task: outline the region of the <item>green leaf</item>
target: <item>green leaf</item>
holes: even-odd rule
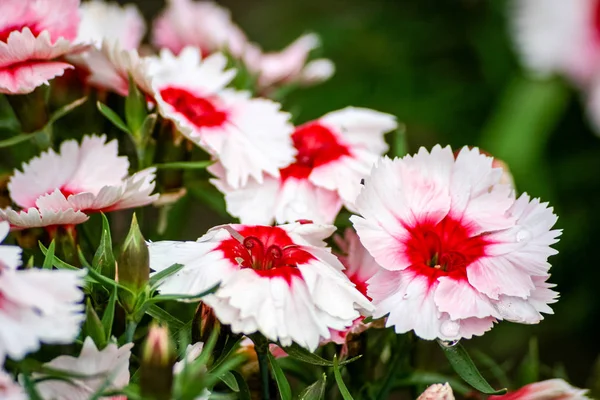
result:
[[[146,117],[147,112],[145,99],[135,83],[131,75],[129,77],[129,88],[128,95],[125,100],[125,116],[129,130],[136,139],[136,143],[140,138],[140,129]]]
[[[234,377],[235,378],[238,385],[239,390],[237,396],[238,396],[238,400],[251,400],[251,393],[247,384],[243,377],[239,372],[235,371],[231,371],[231,373]]]
[[[13,146],[20,143],[31,140],[35,138],[35,134],[20,134],[7,139],[5,139],[0,141],[0,148],[4,148]]]
[[[56,241],[52,240],[45,254],[45,258],[42,267],[44,269],[52,269],[52,268],[54,261],[55,246],[55,242]]]
[[[329,361],[305,349],[294,343],[291,346],[285,347],[280,346],[289,356],[302,362],[314,365],[330,367],[334,365],[334,361]],[[358,359],[363,356],[361,355],[352,358],[344,361],[338,364],[341,365],[345,365],[350,363]]]
[[[84,329],[86,336],[90,336],[93,340],[99,349],[105,348],[106,340],[106,336],[103,325],[92,305],[89,297],[86,306],[86,318],[85,322]]]
[[[306,389],[302,391],[298,398],[300,400],[319,400],[323,399],[325,391],[326,385],[326,375],[324,372],[321,379],[307,387]]]
[[[154,289],[160,284],[162,280],[176,273],[182,269],[184,265],[176,263],[165,269],[151,276],[149,282],[150,288]]]
[[[408,154],[408,148],[406,136],[406,127],[404,124],[400,124],[400,125],[395,132],[393,139],[392,149],[391,154],[392,157],[397,157],[401,158]]]
[[[219,377],[220,380],[224,383],[232,390],[235,392],[239,392],[240,389],[236,379],[235,378],[231,372],[226,372],[220,376]]]
[[[187,169],[191,170],[200,169],[204,169],[213,164],[214,164],[214,161],[208,160],[202,161],[195,161],[179,162],[175,162],[159,164],[155,164],[154,166],[159,169]]]
[[[83,97],[76,100],[71,103],[66,105],[54,112],[51,116],[47,125],[52,124],[58,120],[71,112],[76,108],[80,106],[85,103],[88,99],[87,97]]]
[[[182,328],[185,324],[180,320],[169,313],[163,309],[154,304],[150,304],[146,309],[145,312],[152,317],[162,323],[164,323],[168,326],[170,331],[173,332],[177,331]]]
[[[116,303],[117,295],[117,286],[114,286],[107,305],[101,320],[103,328],[105,333],[105,337],[106,341],[110,340],[114,318],[115,312]]]
[[[507,389],[496,390],[492,388],[479,371],[462,345],[458,343],[452,346],[448,346],[440,342],[440,346],[444,352],[451,365],[457,374],[467,383],[477,390],[485,394],[492,395],[498,395],[506,393]]]
[[[53,256],[52,259],[52,265],[58,269],[63,269],[67,270],[80,271],[80,269],[73,266],[61,260],[55,256]],[[43,255],[46,256],[48,253],[49,249],[48,249],[40,242],[38,242],[38,243]]]
[[[333,366],[334,376],[340,392],[344,400],[353,400],[353,398],[349,392],[342,378],[337,357],[337,355],[334,355],[334,359],[333,360],[334,364]]]
[[[538,345],[536,336],[529,339],[529,345],[528,352],[521,364],[519,370],[519,384],[522,386],[535,382],[539,381],[539,372],[540,366],[539,364]]]
[[[100,243],[92,261],[92,269],[99,272],[103,275],[111,278],[115,278],[115,259],[112,246],[112,241],[109,223],[106,215],[102,212],[102,233]]]
[[[24,387],[28,395],[29,400],[44,400],[41,396],[36,388],[34,383],[31,379],[27,374],[22,374],[23,384]]]
[[[128,127],[118,115],[118,114],[104,104],[98,101],[97,106],[98,110],[118,128],[126,133],[131,134]]]
[[[185,300],[189,302],[195,301],[199,301],[203,297],[210,294],[214,293],[219,289],[220,284],[218,284],[205,291],[195,295],[158,295],[151,298],[146,301],[151,304],[163,301],[178,301]]]
[[[267,354],[270,366],[276,381],[279,392],[282,400],[291,400],[292,396],[291,389],[286,377],[283,371],[276,360],[273,356],[269,350],[267,350]]]

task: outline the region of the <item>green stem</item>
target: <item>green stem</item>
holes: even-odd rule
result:
[[[268,355],[267,354],[269,350],[268,347],[268,342],[264,338],[260,338],[253,337],[255,352],[256,352],[259,366],[259,370],[261,377],[261,384],[262,400],[270,400],[270,376]]]
[[[125,336],[126,343],[130,343],[133,342],[134,337],[138,322],[132,319],[133,318],[128,318],[127,320]]]

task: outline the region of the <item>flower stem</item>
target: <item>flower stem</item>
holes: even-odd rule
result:
[[[251,336],[254,343],[255,353],[256,351],[259,366],[259,370],[261,377],[261,384],[262,400],[270,400],[270,377],[269,366],[268,353],[269,349],[268,346],[268,342],[265,338],[258,334]]]
[[[128,318],[126,326],[125,337],[126,343],[130,343],[133,342],[134,336],[138,323],[133,319]]]

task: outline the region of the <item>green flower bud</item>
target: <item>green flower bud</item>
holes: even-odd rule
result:
[[[117,262],[117,281],[131,289],[137,291],[145,287],[149,279],[150,270],[149,265],[149,251],[145,240],[140,231],[135,214],[134,214],[129,232],[125,240]]]
[[[156,324],[152,324],[142,350],[142,357],[140,369],[140,385],[142,395],[158,400],[169,400],[171,396],[173,380],[173,367],[176,361],[176,354],[175,347],[170,337],[167,327],[163,327]]]

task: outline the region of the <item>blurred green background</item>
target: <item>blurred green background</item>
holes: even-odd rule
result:
[[[323,44],[320,54],[333,60],[337,68],[335,76],[325,84],[296,92],[285,101],[286,108],[295,113],[298,123],[348,105],[369,107],[396,115],[406,126],[410,150],[415,151],[420,146],[430,147],[437,143],[458,148],[464,145],[479,146],[508,162],[514,173],[518,189],[550,201],[559,216],[558,227],[565,230],[557,247],[560,253],[552,258],[552,282],[557,283],[561,301],[554,305],[555,315],[549,315],[539,326],[526,326],[503,322],[483,337],[470,340],[466,347],[481,349],[501,363],[516,370],[527,350],[530,336],[538,336],[541,361],[552,370],[541,367],[542,377],[566,374],[573,384],[591,387],[597,379],[590,377],[600,349],[598,334],[600,327],[600,263],[596,252],[600,244],[600,140],[590,128],[578,93],[559,80],[537,82],[525,80],[509,35],[508,2],[497,0],[313,0],[293,1],[271,0],[244,1],[229,0],[218,2],[231,9],[233,18],[251,38],[268,50],[279,50],[304,32],[313,31],[321,35]],[[137,1],[149,19],[164,6],[161,0]]]

